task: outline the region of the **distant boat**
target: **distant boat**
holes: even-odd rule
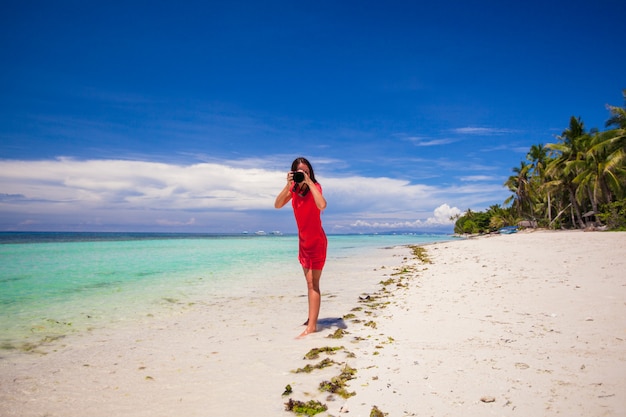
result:
[[[266,235],[266,232],[261,230],[262,231],[259,231],[255,232],[255,235],[262,236]]]
[[[498,232],[501,234],[512,234],[517,232],[518,228],[517,226],[508,226],[506,227],[500,228]]]
[[[277,235],[278,236],[282,235],[282,232],[278,231],[273,231],[269,234],[273,235]]]

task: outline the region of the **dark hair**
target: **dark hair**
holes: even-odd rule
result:
[[[291,166],[291,171],[296,171],[299,164],[304,163],[309,169],[309,176],[314,183],[317,183],[312,165],[311,164],[306,158],[302,157],[297,157],[293,162]]]

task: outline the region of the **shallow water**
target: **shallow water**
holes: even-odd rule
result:
[[[0,344],[5,348],[20,347],[42,339],[144,317],[168,313],[174,304],[191,304],[214,297],[235,297],[272,288],[272,281],[284,276],[301,274],[297,261],[297,236],[211,235],[39,233],[0,233]],[[452,239],[448,234],[398,234],[394,235],[329,235],[328,262],[339,262],[352,254],[387,246],[428,243]]]

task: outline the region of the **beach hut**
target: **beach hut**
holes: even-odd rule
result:
[[[593,227],[598,226],[598,222],[596,216],[596,212],[592,210],[582,215],[584,222],[587,227]]]

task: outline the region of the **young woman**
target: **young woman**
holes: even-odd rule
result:
[[[321,223],[321,213],[326,207],[326,201],[322,193],[322,187],[316,180],[312,166],[307,159],[301,157],[294,160],[291,167],[291,171],[287,173],[287,183],[275,199],[275,208],[279,209],[283,207],[291,200],[298,229],[299,241],[299,261],[302,266],[308,289],[308,304],[309,308],[308,319],[305,323],[306,327],[300,337],[316,332],[321,302],[321,296],[319,284],[326,258],[327,244],[327,239]]]

